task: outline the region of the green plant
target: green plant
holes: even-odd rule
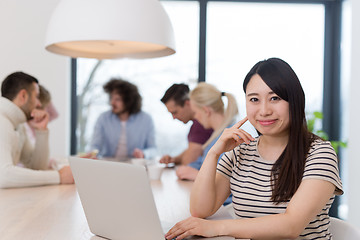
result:
[[[328,140],[329,138],[327,133],[321,129],[318,129],[318,125],[317,124],[322,121],[323,117],[323,116],[322,112],[316,111],[314,112],[313,112],[307,120],[307,124],[308,130],[317,135],[325,140]],[[340,148],[345,148],[347,147],[347,143],[342,141],[330,141],[332,145],[336,152],[337,154],[339,149]]]

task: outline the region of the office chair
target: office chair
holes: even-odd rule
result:
[[[355,227],[347,222],[337,218],[331,217],[330,218],[330,232],[331,232],[333,236],[333,240],[360,240],[360,230]]]

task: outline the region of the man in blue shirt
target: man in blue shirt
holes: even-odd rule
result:
[[[155,134],[153,121],[150,115],[140,110],[142,99],[136,86],[128,82],[121,79],[112,79],[103,86],[105,92],[109,94],[110,100],[111,110],[105,112],[100,115],[96,123],[91,144],[91,149],[98,149],[100,157],[115,158],[122,162],[132,157],[137,158],[151,158],[156,155]]]

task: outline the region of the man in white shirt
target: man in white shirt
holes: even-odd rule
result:
[[[70,167],[66,166],[58,170],[48,170],[49,149],[48,142],[48,131],[47,126],[49,119],[47,112],[36,108],[41,105],[38,98],[39,92],[38,80],[32,76],[22,72],[15,72],[6,77],[2,83],[1,87],[0,110],[0,188],[25,187],[54,184],[70,184],[74,182]],[[33,146],[27,137],[24,124],[27,120],[35,130],[36,138],[35,146]]]

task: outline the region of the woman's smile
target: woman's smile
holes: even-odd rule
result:
[[[273,124],[278,120],[274,119],[270,119],[272,120],[258,120],[259,124],[263,126],[268,126]]]

